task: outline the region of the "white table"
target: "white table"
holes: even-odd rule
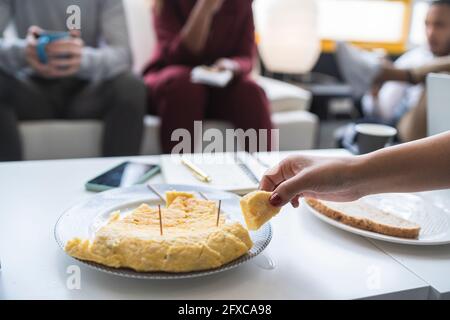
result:
[[[321,222],[303,209],[285,208],[279,216],[273,220],[274,238],[262,257],[231,271],[203,278],[178,281],[145,281],[122,278],[102,273],[91,269],[65,255],[55,242],[53,234],[54,224],[63,211],[71,205],[92,196],[89,192],[84,191],[84,182],[124,159],[109,159],[71,160],[11,163],[0,164],[0,257],[2,264],[0,275],[0,299],[46,298],[51,299],[317,299],[351,299],[380,297],[391,298],[410,298],[425,299],[429,297],[430,285],[427,280],[418,276],[367,239],[338,230]],[[79,266],[81,270],[81,290],[69,290],[66,284],[68,278],[67,269],[73,265]],[[267,257],[275,263],[275,268],[270,270],[264,268]],[[157,157],[139,157],[142,161],[157,162]],[[152,182],[162,182],[162,176],[156,176]]]
[[[394,259],[416,275],[430,285],[430,290],[429,299],[443,299],[450,300],[450,245],[434,246],[407,246],[369,239],[369,241]],[[450,190],[437,191],[422,193],[422,195],[450,214]],[[263,154],[259,157],[266,162],[272,165],[279,161],[279,157],[275,154]],[[312,151],[306,151],[302,153],[323,154],[328,155],[331,150],[316,150]],[[336,156],[344,156],[349,154],[345,151],[341,150],[333,150],[332,154]]]
[[[443,299],[450,300],[450,245],[435,246],[431,247],[408,246],[404,246],[378,241],[371,241],[378,247],[425,281],[431,286],[430,298],[437,299]],[[431,192],[425,194],[426,197],[432,198],[433,202],[439,204],[450,215],[450,190]]]

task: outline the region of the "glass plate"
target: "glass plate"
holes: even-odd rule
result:
[[[122,215],[126,215],[144,202],[152,206],[164,204],[157,194],[153,192],[146,186],[135,186],[128,188],[117,189],[97,194],[88,200],[73,206],[62,214],[55,225],[54,232],[56,241],[63,250],[66,242],[75,237],[86,239],[93,239],[96,231],[107,222],[111,213],[120,209]],[[254,245],[247,254],[219,268],[202,271],[179,273],[153,272],[137,272],[133,270],[121,268],[117,269],[86,261],[78,260],[84,264],[97,270],[116,275],[126,277],[144,279],[177,279],[199,277],[217,273],[232,269],[246,262],[260,254],[270,242],[272,237],[272,229],[270,223],[266,223],[260,230],[249,232]],[[227,219],[240,222],[245,226],[239,203],[240,198],[234,194],[205,187],[161,184],[163,185],[151,185],[162,196],[166,191],[171,190],[193,192],[201,199],[204,195],[210,200],[222,200],[221,211],[226,213]]]

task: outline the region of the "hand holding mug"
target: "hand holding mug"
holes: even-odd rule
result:
[[[49,61],[48,63],[53,72],[56,77],[67,77],[73,75],[78,72],[81,66],[82,52],[84,45],[84,43],[80,36],[78,31],[72,31],[69,38],[64,38],[60,40],[55,41],[51,43],[47,46],[47,53],[49,57]]]
[[[49,66],[41,62],[39,58],[37,49],[38,43],[38,39],[40,35],[43,31],[42,29],[36,26],[31,26],[28,30],[26,40],[27,44],[25,50],[25,57],[28,64],[35,72],[42,76],[46,77],[50,77],[50,70]]]
[[[81,57],[84,44],[78,31],[73,31],[69,33],[65,32],[47,32],[36,26],[29,27],[27,38],[26,55],[26,59],[28,63],[38,75],[48,78],[58,78],[71,76],[77,72],[81,65]]]

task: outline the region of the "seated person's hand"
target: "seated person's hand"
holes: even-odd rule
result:
[[[373,98],[377,99],[382,87],[384,84],[384,82],[375,81],[373,85],[371,86],[370,93],[371,94]],[[382,65],[386,67],[393,68],[395,67],[391,60],[390,61],[387,57],[383,57],[385,58],[382,58]]]
[[[196,3],[199,5],[204,9],[206,13],[210,14],[214,14],[219,11],[223,4],[224,0],[201,0]]]
[[[50,77],[50,69],[48,65],[42,64],[39,60],[37,52],[37,39],[39,35],[43,30],[36,26],[32,26],[28,29],[27,38],[26,36],[27,45],[25,50],[25,54],[26,60],[29,65],[35,72],[44,77]]]
[[[72,37],[68,39],[64,39],[53,42],[48,45],[47,49],[47,53],[49,57],[49,65],[52,72],[53,76],[58,77],[67,77],[76,74],[79,70],[81,66],[82,51],[84,46],[84,42],[80,37],[79,31],[72,31],[71,34]]]
[[[358,158],[334,158],[299,156],[293,156],[284,160],[279,164],[273,168],[267,171],[262,180],[260,186],[261,190],[272,192],[270,200],[271,204],[275,206],[282,206],[290,202],[295,207],[299,207],[299,197],[310,197],[333,201],[353,201],[363,196],[363,188],[358,186],[357,179],[358,175],[355,169],[358,162]]]
[[[234,74],[235,74],[239,72],[239,64],[235,61],[231,59],[226,58],[222,58],[218,60],[217,60],[215,64],[211,67],[221,71],[229,70]]]
[[[370,94],[374,99],[378,99],[378,96],[381,90],[382,86],[382,84],[376,83],[374,84],[373,84],[370,90]]]
[[[53,42],[47,46],[47,53],[49,57],[49,61],[46,65],[40,62],[36,49],[39,35],[43,30],[35,25],[29,28],[26,40],[27,44],[25,51],[26,59],[30,67],[38,74],[43,77],[50,78],[55,78],[72,76],[79,71],[81,64],[81,59],[82,49],[84,45],[83,41],[79,37],[79,32],[72,32],[72,38]]]

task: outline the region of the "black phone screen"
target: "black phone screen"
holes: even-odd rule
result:
[[[146,175],[160,168],[156,165],[154,165],[139,163],[129,162],[125,162],[112,169],[88,182],[88,184],[92,184],[106,186],[115,188],[118,187],[128,187],[143,182],[142,179],[145,179]]]

